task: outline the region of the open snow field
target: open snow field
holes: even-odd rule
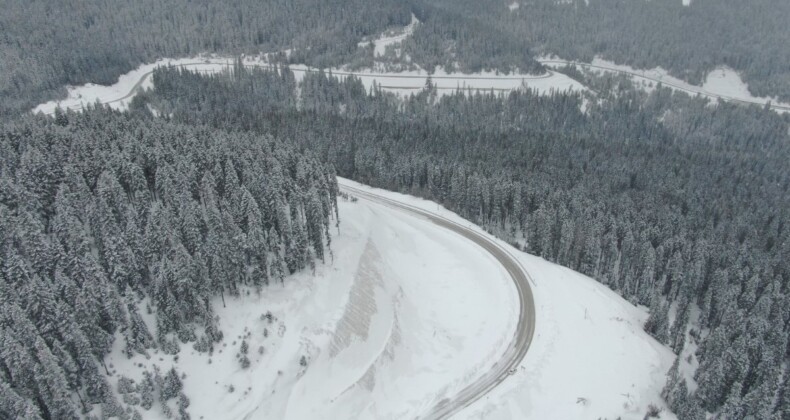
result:
[[[664,69],[660,67],[644,70],[638,69],[625,65],[620,65],[597,57],[590,63],[581,63],[564,60],[553,57],[544,57],[537,60],[548,67],[559,67],[569,64],[575,64],[597,72],[606,71],[629,75],[636,85],[648,91],[652,91],[660,81],[663,86],[689,93],[693,95],[697,94],[714,99],[720,99],[748,104],[762,105],[770,101],[773,109],[779,112],[790,112],[790,103],[782,103],[775,98],[755,97],[749,92],[748,86],[733,69],[723,66],[717,68],[708,74],[702,86],[694,85],[672,76]]]
[[[425,87],[427,80],[430,76],[440,95],[454,92],[458,89],[470,89],[474,91],[491,91],[504,92],[523,88],[532,89],[542,94],[568,90],[581,91],[586,89],[583,85],[563,74],[552,72],[541,75],[523,75],[511,74],[507,75],[493,71],[470,74],[449,73],[439,68],[432,74],[419,70],[396,72],[380,72],[365,70],[352,72],[341,69],[328,69],[336,76],[343,78],[352,75],[359,78],[368,90],[375,83],[385,90],[404,96],[418,92]],[[119,77],[119,81],[110,86],[91,84],[67,88],[68,92],[67,98],[48,102],[37,106],[31,111],[51,114],[59,107],[66,109],[78,109],[98,101],[120,110],[126,109],[139,89],[147,89],[152,87],[151,74],[155,68],[168,65],[177,66],[206,73],[215,73],[227,70],[233,65],[233,58],[214,56],[201,56],[192,58],[174,59],[163,59],[153,63],[142,65],[136,69]],[[249,67],[272,67],[263,57],[244,57],[244,64]],[[319,70],[303,65],[290,65],[297,80],[301,80],[306,72],[315,72]]]

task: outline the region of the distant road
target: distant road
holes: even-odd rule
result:
[[[452,231],[473,242],[490,254],[504,267],[517,287],[520,304],[520,313],[515,334],[502,357],[494,366],[475,381],[451,396],[435,403],[422,418],[431,419],[447,419],[479,399],[509,377],[513,370],[517,369],[527,352],[534,336],[535,326],[535,306],[531,286],[534,282],[521,264],[507,249],[480,233],[448,219],[415,207],[364,190],[341,184],[340,189],[357,197],[379,203],[429,220],[435,224]]]
[[[382,73],[335,71],[324,70],[328,74],[339,76],[352,76],[362,79],[413,79],[423,82],[414,86],[399,86],[380,84],[380,88],[395,90],[418,90],[424,88],[424,83],[429,75],[402,74],[394,73]],[[465,81],[470,80],[501,81],[505,80],[514,81],[521,81],[545,79],[554,76],[554,71],[548,70],[545,74],[534,75],[492,76],[458,75],[430,75],[432,80],[452,80]],[[128,99],[136,94],[144,82],[156,71],[152,70],[141,75],[140,78],[126,94],[117,98],[101,100],[101,104],[111,104]],[[437,87],[438,90],[464,90],[469,89],[483,91],[509,91],[513,89],[511,88],[461,86],[463,87]],[[199,66],[213,65],[226,68],[232,67],[234,63],[200,62],[175,64],[174,67],[187,68]],[[295,73],[319,73],[318,69],[295,67],[291,66],[290,70]],[[275,69],[277,65],[269,64],[247,63],[244,67],[251,68],[258,68]],[[71,110],[81,110],[86,105],[93,105],[94,101],[88,103],[64,107]],[[48,115],[54,115],[54,111],[43,112]],[[203,72],[213,72],[215,71],[197,70]]]
[[[765,106],[766,102],[755,99],[749,100],[707,91],[701,87],[693,89],[664,80],[647,76],[638,72],[612,68],[610,67],[581,62],[556,59],[539,59],[540,64],[571,65],[615,73],[623,74],[647,80],[677,89],[692,94],[699,94],[710,98],[743,104]],[[771,103],[770,108],[774,110],[781,111],[790,112],[790,106]]]
[[[692,94],[699,94],[710,98],[749,105],[765,106],[765,102],[757,100],[749,100],[707,91],[700,87],[690,89],[684,86],[656,78],[650,77],[637,72],[580,62],[556,59],[539,59],[540,63],[546,65],[574,65],[587,68],[628,75],[661,84]],[[334,76],[352,76],[362,79],[413,79],[423,82],[412,86],[387,85],[385,80],[380,85],[383,89],[398,90],[418,90],[423,88],[426,75],[337,71],[331,71]],[[545,74],[536,75],[490,76],[458,75],[431,75],[432,80],[450,80],[523,81],[544,79],[554,76],[554,71],[547,69]],[[101,104],[111,104],[128,99],[137,93],[144,82],[152,75],[155,69],[141,75],[139,80],[135,84],[126,94],[120,97],[100,100]],[[492,91],[506,92],[514,89],[491,86],[487,87],[437,87],[438,90],[445,90],[470,89],[478,91]],[[175,67],[186,68],[209,65],[228,68],[233,66],[233,63],[192,62],[175,65]],[[770,108],[777,111],[790,112],[790,106],[786,105],[771,103]],[[298,73],[314,73],[320,70],[307,68],[291,67],[291,71]],[[249,63],[244,66],[251,68],[275,68],[275,65],[267,64]],[[65,107],[72,110],[80,110],[86,105],[94,102]],[[52,115],[55,111],[49,111],[44,114]]]

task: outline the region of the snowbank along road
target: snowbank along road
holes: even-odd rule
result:
[[[520,262],[504,247],[478,232],[430,212],[346,185],[341,185],[341,190],[361,198],[404,211],[419,217],[424,217],[437,225],[452,231],[473,242],[492,255],[506,270],[513,280],[518,290],[520,305],[520,313],[516,331],[514,337],[500,360],[496,362],[493,368],[455,394],[437,402],[423,417],[429,419],[445,419],[457,413],[484,395],[506,379],[520,364],[531,344],[535,330],[535,306],[530,283],[535,284]]]

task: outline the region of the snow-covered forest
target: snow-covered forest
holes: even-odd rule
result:
[[[332,169],[291,146],[269,137],[135,118],[100,108],[77,114],[27,118],[3,129],[0,138],[2,186],[0,190],[0,237],[2,264],[0,333],[0,411],[4,418],[73,419],[100,405],[103,416],[140,417],[140,411],[127,413],[124,407],[150,408],[153,401],[177,398],[181,418],[186,418],[187,397],[180,394],[180,372],[149,372],[141,383],[118,383],[119,392],[127,394],[121,406],[104,375],[107,368],[103,361],[116,340],[122,340],[126,355],[147,354],[155,348],[166,354],[176,354],[183,345],[211,354],[224,333],[217,328],[210,297],[236,295],[244,285],[266,293],[266,286],[282,282],[287,275],[330,257],[328,229],[335,221],[337,185]],[[142,317],[145,313],[155,316],[155,328],[148,328]]]
[[[562,58],[589,62],[596,56],[638,68],[662,67],[675,76],[698,85],[709,72],[718,66],[725,65],[739,71],[755,96],[777,96],[784,100],[790,99],[790,55],[786,52],[790,26],[787,22],[790,11],[790,3],[783,0],[740,1],[736,0],[692,0],[688,6],[681,0],[624,1],[618,0],[486,0],[426,0],[415,2],[415,13],[422,23],[403,47],[406,56],[414,57],[420,65],[458,66],[466,71],[492,67],[505,70],[515,66],[525,70],[529,68],[529,56],[556,55]],[[518,8],[508,8],[515,3]]]
[[[0,97],[0,116],[17,113],[47,99],[64,94],[64,86],[87,83],[110,84],[123,74],[143,63],[162,58],[210,52],[237,54],[280,51],[286,49],[311,51],[304,56],[308,63],[322,67],[344,63],[363,51],[356,46],[363,36],[377,34],[391,25],[407,25],[410,21],[410,12],[405,3],[391,0],[343,0],[327,1],[305,0],[237,0],[226,2],[207,0],[145,0],[130,2],[110,2],[95,0],[36,1],[11,0],[4,2],[0,19]]]
[[[364,230],[397,213],[350,207],[358,199],[340,192],[337,177],[429,200],[481,228],[514,248],[590,276],[650,316],[631,317],[640,333],[629,338],[655,350],[650,368],[668,372],[661,396],[651,376],[651,399],[632,404],[644,415],[686,419],[790,419],[790,112],[738,98],[790,102],[790,3],[786,0],[480,0],[145,0],[118,2],[91,0],[32,1],[7,0],[0,19],[0,419],[192,418],[186,375],[175,362],[185,349],[209,360],[227,346],[218,308],[250,294],[288,300],[271,289],[348,276],[355,266],[335,267],[332,237],[343,239],[351,261]],[[329,341],[330,329],[320,318],[344,290],[306,286],[324,296],[311,295],[314,313],[293,323],[303,329],[280,348],[283,367],[297,357],[299,367],[287,374],[291,385],[308,371],[309,357],[285,352],[319,353],[303,333]],[[390,276],[386,298],[366,289],[369,323],[377,300],[385,301],[390,331],[381,342],[389,358],[400,340],[418,347],[438,331],[412,316],[403,323],[425,336],[398,330],[398,276]],[[259,367],[271,362],[240,336],[247,326],[234,326],[235,367],[248,373],[252,356]],[[653,78],[627,76],[638,68],[691,84],[720,101],[667,88]],[[377,243],[410,247],[408,235],[388,234],[415,226],[399,222],[377,228]],[[44,102],[56,107],[68,90],[74,109],[49,116],[28,112]],[[361,220],[341,233],[339,196]],[[439,349],[449,355],[464,326],[456,319]],[[137,369],[134,380],[108,362],[121,359]],[[331,388],[317,406],[298,407],[306,414],[338,399]],[[91,83],[111,85],[132,69],[138,69],[115,89],[91,89]],[[725,91],[705,92],[714,69]],[[418,277],[404,306],[431,300],[416,293]],[[489,342],[505,348],[504,331],[490,331]],[[464,91],[464,73],[475,72],[478,84]],[[167,356],[170,369],[141,363]],[[468,375],[459,371],[431,377],[439,389],[442,378]],[[345,397],[361,404],[367,394],[350,392]],[[297,391],[319,389],[324,382],[315,380]],[[172,58],[183,67],[154,67]],[[495,82],[503,74],[514,75],[507,86]],[[372,393],[375,372],[362,378]],[[482,301],[500,301],[502,287]],[[499,316],[519,312],[503,303]],[[377,259],[397,266],[397,254]],[[376,395],[402,395],[395,386]],[[591,71],[597,61],[614,71]],[[123,112],[90,102],[116,103]],[[405,413],[393,404],[379,412]],[[284,407],[300,403],[277,395]],[[415,246],[407,261],[421,261]],[[272,324],[272,313],[253,316]],[[283,373],[275,366],[270,373],[275,382]],[[457,246],[478,257],[472,244]],[[464,348],[472,366],[475,347]],[[578,326],[567,313],[556,318]],[[418,86],[386,82],[400,78]],[[351,72],[369,75],[366,84]]]
[[[359,41],[393,27],[409,25],[413,13],[421,23],[402,45],[403,55],[387,54],[379,59],[406,63],[431,70],[438,66],[470,72],[487,70],[537,72],[542,68],[534,59],[545,54],[587,61],[597,56],[641,68],[663,67],[678,77],[698,85],[712,69],[726,64],[742,74],[755,96],[775,96],[784,101],[790,100],[790,58],[786,48],[790,27],[787,23],[790,5],[786,0],[761,0],[755,3],[732,0],[695,0],[685,7],[681,0],[628,1],[606,0],[573,1],[439,0],[231,1],[146,0],[117,2],[66,0],[57,2],[12,0],[5,2],[0,19],[3,35],[0,41],[0,117],[17,114],[41,102],[64,95],[64,86],[87,83],[111,84],[116,78],[141,64],[158,59],[209,52],[232,54],[289,51],[288,61],[322,67],[345,65],[358,68],[373,65],[375,49],[359,46]]]

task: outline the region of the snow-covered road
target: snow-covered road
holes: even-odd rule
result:
[[[191,400],[189,411],[193,418],[240,420],[266,418],[301,420],[320,418],[357,419],[447,418],[474,419],[616,418],[641,420],[650,404],[665,408],[659,393],[674,355],[640,328],[648,315],[592,279],[518,251],[436,203],[339,179],[350,198],[339,199],[341,225],[332,236],[332,256],[313,273],[306,269],[262,290],[243,290],[240,295],[212,302],[225,337],[210,354],[198,352],[185,342],[177,355],[167,355],[153,348],[149,356],[126,357],[120,337],[106,359],[114,385],[121,374],[139,382],[143,371],[176,369],[185,373],[184,390]],[[241,367],[237,356],[242,340],[249,345],[251,366]],[[142,413],[146,419],[163,420],[167,417],[159,403]],[[155,332],[155,320],[143,301],[140,309],[150,330]],[[661,419],[675,418],[664,410]]]
[[[484,374],[455,394],[439,401],[424,417],[430,419],[445,419],[471,404],[510,376],[519,365],[529,349],[535,330],[535,307],[528,273],[515,257],[503,246],[474,230],[441,216],[369,191],[362,190],[346,183],[341,183],[341,190],[351,193],[355,195],[417,216],[426,218],[435,224],[451,231],[471,241],[494,257],[507,271],[518,291],[519,303],[519,316],[516,331],[507,349],[500,359]]]
[[[432,223],[425,213],[468,229],[510,253],[525,272],[529,273],[534,311],[535,329],[528,352],[514,367],[507,380],[490,381],[490,377],[484,374],[468,381],[464,387],[479,396],[466,407],[471,400],[459,390],[445,394],[447,401],[415,417],[430,418],[430,414],[451,415],[453,419],[493,420],[604,418],[621,418],[625,420],[642,420],[651,405],[661,411],[660,419],[670,420],[676,418],[666,407],[660,395],[667,372],[675,357],[670,350],[645,333],[642,328],[647,316],[646,308],[637,308],[597,281],[568,269],[516,250],[506,243],[493,237],[480,228],[433,202],[366,186],[349,180],[339,179],[340,184],[385,198],[393,205],[422,210],[423,216],[415,217],[404,214],[404,220],[427,219],[421,230],[436,235],[446,230]],[[477,277],[477,284],[486,287],[502,287],[493,278]],[[520,333],[507,330],[511,340],[508,349],[517,348],[527,349],[513,339]],[[450,231],[459,243],[470,242],[484,255],[478,244]],[[497,360],[511,360],[512,353],[502,352]],[[493,316],[500,308],[488,307]],[[437,311],[453,311],[436,305]],[[485,382],[491,385],[485,390],[479,385]],[[518,292],[513,282],[512,292],[514,297]],[[514,319],[518,312],[510,310]],[[454,293],[462,292],[462,285]],[[363,414],[355,418],[369,418]]]

